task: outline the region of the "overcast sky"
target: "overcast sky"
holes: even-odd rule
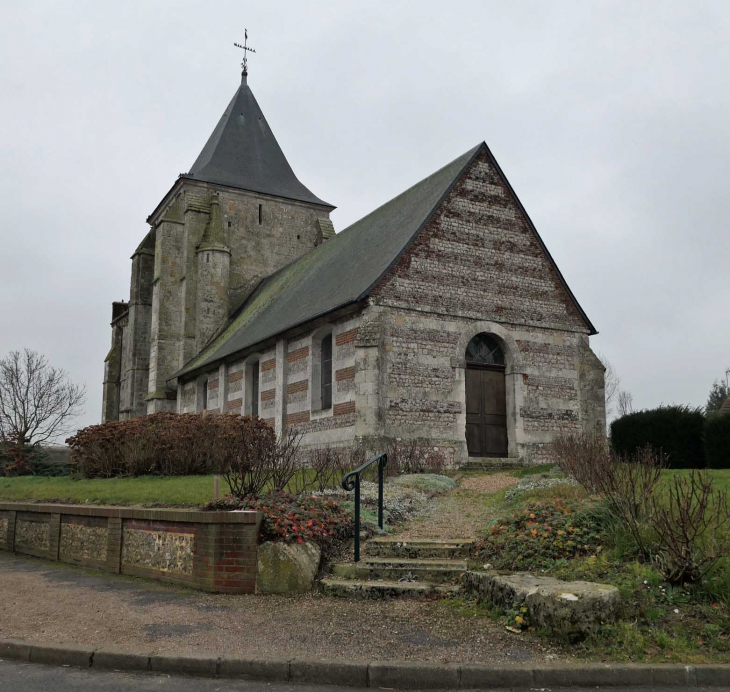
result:
[[[424,1],[307,2],[197,1],[58,2],[30,0],[4,4],[0,35],[0,131],[2,247],[0,254],[0,355],[25,347],[36,349],[89,388],[83,425],[100,421],[104,359],[110,347],[111,301],[129,298],[130,256],[147,231],[145,220],[181,172],[188,171],[239,84],[241,54],[234,46],[247,26],[255,54],[249,62],[250,85],[295,173],[316,195],[338,206],[332,217],[338,231],[483,140],[489,144],[585,311],[600,332],[591,345],[610,359],[639,408],[668,403],[705,404],[710,385],[730,367],[729,264],[730,169],[730,3],[703,1]]]

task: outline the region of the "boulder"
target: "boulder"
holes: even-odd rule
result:
[[[266,594],[279,593],[302,593],[311,590],[319,569],[321,557],[321,548],[315,543],[309,542],[297,543],[267,542],[258,546],[257,587],[257,592]]]
[[[567,582],[544,576],[535,576],[528,573],[502,574],[472,571],[467,574],[467,586],[480,597],[498,606],[508,608],[524,604],[528,610],[529,621],[532,626],[546,629],[552,634],[572,640],[583,638],[599,625],[617,620],[620,604],[620,592],[615,586],[581,581]]]

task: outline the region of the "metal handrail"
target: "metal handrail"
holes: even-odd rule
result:
[[[355,529],[354,562],[360,561],[360,476],[362,472],[376,462],[378,462],[378,527],[383,530],[383,500],[384,468],[387,463],[387,453],[381,453],[345,475],[342,479],[341,486],[344,490],[349,491],[355,490]]]

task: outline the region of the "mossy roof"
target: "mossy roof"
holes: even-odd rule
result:
[[[433,215],[464,172],[481,152],[485,152],[502,177],[569,296],[592,335],[597,332],[568,286],[544,243],[486,144],[482,142],[445,166],[277,272],[263,280],[242,302],[226,325],[199,354],[189,361],[173,378],[189,375],[239,352],[250,349],[270,338],[316,318],[365,299],[386,273],[400,258]]]
[[[387,271],[398,259],[438,207],[445,196],[484,145],[480,144],[290,264],[263,280],[232,317],[224,329],[195,357],[184,366],[174,377],[184,376],[305,322],[364,299]]]
[[[316,196],[298,180],[279,145],[244,76],[242,82],[190,170],[184,177],[315,204],[333,207]]]

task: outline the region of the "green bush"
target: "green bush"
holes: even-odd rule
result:
[[[707,467],[715,469],[723,469],[730,468],[730,414],[716,414],[707,417],[705,424],[705,452]]]
[[[614,420],[611,425],[611,442],[615,452],[622,455],[630,455],[648,445],[656,452],[662,451],[668,458],[670,468],[704,468],[706,463],[703,440],[705,418],[701,409],[684,406],[662,406],[658,408],[636,412]]]
[[[494,523],[480,550],[480,557],[485,561],[490,562],[498,569],[523,570],[545,569],[551,567],[555,561],[599,554],[602,550],[605,537],[600,520],[593,511],[595,503],[589,500],[577,501],[552,500],[541,502],[531,502],[499,519]]]

